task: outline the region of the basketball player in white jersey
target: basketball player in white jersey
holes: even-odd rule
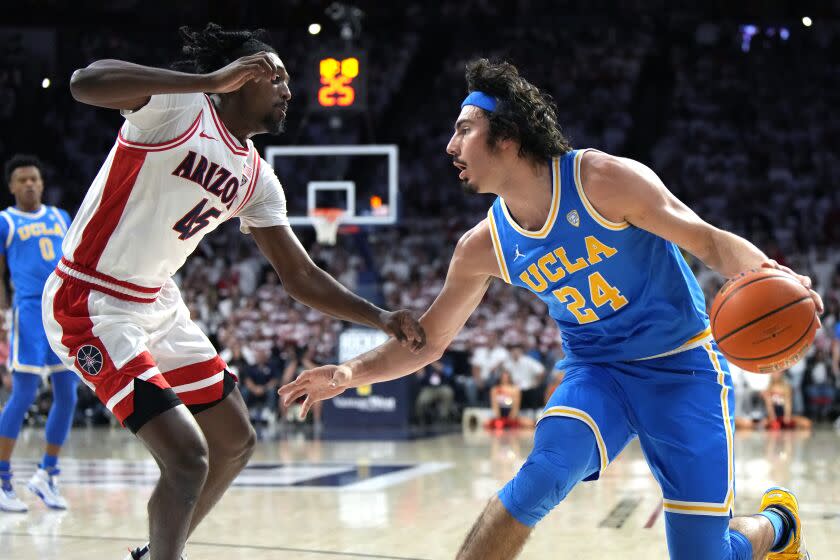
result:
[[[235,380],[204,334],[193,323],[172,278],[203,237],[227,219],[239,218],[242,232],[251,233],[292,297],[336,318],[377,327],[417,350],[425,344],[422,328],[406,311],[389,313],[352,294],[312,262],[288,225],[284,192],[271,167],[259,155],[249,138],[257,133],[281,133],[290,98],[289,75],[274,49],[260,39],[260,32],[226,31],[211,23],[201,32],[182,28],[188,73],[147,67],[116,60],[100,60],[72,74],[71,89],[74,98],[87,104],[120,110],[125,117],[116,142],[88,192],[63,245],[64,257],[46,284],[43,302],[45,327],[53,350],[97,395],[109,410],[145,444],[158,463],[162,474],[148,503],[150,543],[131,552],[128,559],[177,560],[188,537],[241,471],[253,451],[255,436]]]

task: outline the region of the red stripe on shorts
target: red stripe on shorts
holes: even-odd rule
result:
[[[105,404],[116,394],[122,390],[138,376],[157,366],[150,353],[145,351],[133,358],[120,368],[116,367],[101,339],[93,334],[93,323],[89,315],[88,300],[91,289],[85,285],[64,279],[55,295],[53,302],[53,315],[62,330],[61,343],[70,350],[68,355],[74,359],[75,370],[82,375],[87,383],[93,386],[100,401]],[[86,372],[81,366],[77,358],[79,349],[87,345],[95,347],[102,355],[102,366],[92,375]],[[134,411],[133,391],[115,405],[112,411],[121,423]],[[168,385],[162,375],[156,375],[146,381],[166,389]]]
[[[211,385],[201,386],[203,381],[224,372],[228,365],[218,355],[211,359],[163,372],[163,376],[166,381],[173,389],[184,404],[189,405],[203,404],[221,399],[223,390],[223,375]],[[195,388],[189,388],[193,384],[199,385]]]

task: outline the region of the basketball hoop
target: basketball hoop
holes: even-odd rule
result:
[[[336,244],[337,235],[342,216],[345,214],[345,210],[338,208],[313,208],[310,212],[312,223],[316,230],[317,240],[319,244],[332,246]]]

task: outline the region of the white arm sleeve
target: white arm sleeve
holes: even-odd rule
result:
[[[122,136],[129,141],[147,144],[154,144],[163,143],[176,138],[187,130],[193,123],[206,102],[204,94],[197,93],[187,94],[169,94],[153,95],[147,104],[135,111],[120,111],[126,120],[121,130]]]
[[[282,186],[273,169],[264,159],[260,158],[260,164],[259,173],[253,194],[250,199],[240,211],[238,215],[240,222],[240,231],[247,234],[251,227],[264,227],[290,225],[287,215],[286,200]]]

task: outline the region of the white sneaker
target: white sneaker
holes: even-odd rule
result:
[[[147,542],[146,544],[133,550],[129,551],[129,554],[123,560],[150,560],[149,547]]]
[[[23,513],[28,512],[28,507],[16,495],[15,490],[11,486],[7,489],[0,487],[0,511],[8,512]]]
[[[27,488],[39,497],[40,497],[46,506],[52,509],[65,510],[69,507],[64,497],[60,493],[57,484],[57,475],[51,475],[44,469],[39,467],[28,483]]]
[[[123,560],[150,560],[149,543],[147,543],[142,546],[129,551],[128,557],[127,555]],[[187,560],[185,556],[181,555],[181,560]]]

